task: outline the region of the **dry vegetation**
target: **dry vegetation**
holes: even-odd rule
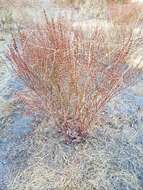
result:
[[[16,8],[17,6],[17,8],[22,7],[24,7],[22,8],[32,6],[39,2],[39,0],[0,0],[0,7],[7,7],[11,6]]]
[[[142,58],[138,62],[134,67],[132,65],[128,65],[128,61],[132,53],[136,51],[136,46],[142,43],[139,33],[136,37],[133,31],[126,30],[116,31],[116,41],[112,37],[111,39],[107,33],[97,27],[91,36],[86,36],[82,30],[77,30],[72,27],[72,23],[64,20],[50,20],[46,19],[47,23],[43,26],[37,26],[29,31],[20,32],[18,38],[14,38],[12,43],[9,48],[8,56],[11,62],[11,65],[18,75],[34,93],[31,99],[23,100],[30,104],[31,108],[35,106],[39,109],[43,109],[46,113],[52,117],[68,142],[79,141],[86,136],[93,123],[98,122],[105,118],[105,116],[101,114],[106,104],[122,89],[130,85],[134,84],[136,77],[134,77],[142,71],[139,68]]]
[[[42,9],[41,5],[39,0],[24,0],[20,1],[16,0],[5,0],[7,1],[0,0],[0,32],[4,32],[2,33],[5,34],[5,32],[9,33],[19,29],[28,27],[36,20],[36,22],[42,22],[38,20],[41,18],[40,13]],[[36,19],[35,18],[36,16]]]
[[[129,3],[132,1],[130,0],[107,0],[108,3],[121,3],[119,4]]]
[[[85,1],[87,0],[70,0],[72,1],[66,0],[56,0],[55,3],[60,6],[70,7],[76,9],[76,7],[79,11],[80,15],[85,16],[89,16],[100,17],[105,18],[105,12],[107,8],[106,4],[107,4],[106,0],[99,0],[101,1],[96,0],[92,1],[92,0]]]
[[[78,7],[82,4],[85,3],[85,0],[56,0],[55,2],[59,4],[60,5],[65,6],[69,6]]]
[[[70,6],[74,8],[79,8],[80,12],[79,10],[80,15],[87,16],[85,17],[90,17],[106,19],[112,19],[113,22],[121,25],[122,24],[130,24],[135,23],[138,18],[142,12],[143,8],[143,7],[142,3],[135,2],[135,3],[132,2],[128,0],[123,1],[107,0],[102,0],[98,1],[98,0],[79,1],[75,0],[75,1],[64,0],[62,1],[58,0],[55,2],[59,5]]]
[[[8,30],[10,25],[13,36],[13,40],[9,46],[8,57],[10,61],[3,59],[0,63],[0,159],[0,190],[100,190],[112,189],[125,190],[141,190],[143,186],[143,182],[142,178],[143,174],[143,129],[142,125],[143,117],[143,82],[139,80],[139,85],[133,87],[135,95],[131,88],[123,90],[134,83],[140,78],[140,73],[143,66],[142,61],[142,31],[138,30],[141,25],[126,25],[119,27],[124,23],[128,23],[123,19],[119,22],[117,22],[119,17],[115,17],[115,21],[111,23],[102,19],[90,19],[88,13],[89,10],[84,12],[87,19],[75,17],[74,13],[78,13],[78,10],[69,9],[48,5],[48,16],[50,17],[53,12],[55,16],[62,10],[69,12],[72,10],[73,21],[57,19],[47,21],[46,25],[42,24],[45,20],[37,26],[33,25],[33,19],[37,20],[37,10],[41,9],[42,5],[37,8],[30,5],[22,4],[22,2],[32,2],[28,0],[11,0],[16,6],[10,6],[7,0],[3,0],[6,6],[3,13],[0,8],[0,16],[5,35],[1,44],[0,57],[4,58],[3,51],[5,52],[5,44],[4,40],[9,41]],[[15,21],[20,27],[21,32],[17,33],[14,26]],[[25,82],[25,86],[17,77],[13,71]],[[12,73],[7,67],[6,63],[12,67]],[[127,12],[124,7],[123,13]],[[118,23],[115,27],[114,23]],[[118,95],[122,89],[123,91]]]
[[[109,4],[108,9],[108,13],[115,23],[122,24],[129,24],[127,25],[134,23],[135,23],[139,16],[142,14],[143,6],[141,3],[130,3],[126,4]]]

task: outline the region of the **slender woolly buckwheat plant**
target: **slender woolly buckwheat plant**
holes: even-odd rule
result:
[[[52,117],[65,136],[66,140],[71,142],[79,138],[81,139],[87,135],[88,131],[94,122],[101,120],[102,113],[105,106],[119,91],[133,84],[134,84],[136,77],[142,69],[138,67],[141,63],[142,58],[134,66],[127,63],[131,55],[137,56],[137,45],[141,44],[142,40],[139,35],[132,31],[116,32],[115,40],[109,37],[108,32],[103,31],[102,29],[96,28],[92,34],[87,36],[82,30],[74,28],[70,22],[62,19],[52,20],[46,19],[46,25],[33,27],[32,29],[20,32],[17,38],[13,38],[13,43],[9,46],[8,58],[10,59],[12,67],[16,72],[18,76],[22,79],[33,94],[32,99],[28,98],[29,104],[43,110],[46,113]]]

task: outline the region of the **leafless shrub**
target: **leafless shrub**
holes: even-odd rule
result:
[[[73,28],[71,23],[68,21],[59,19],[60,20],[48,20],[45,26],[37,26],[31,30],[20,32],[18,38],[13,38],[13,42],[9,48],[8,57],[14,70],[15,70],[17,74],[25,83],[27,87],[32,90],[31,93],[33,93],[32,98],[28,98],[28,102],[31,103],[31,107],[37,107],[38,109],[42,109],[54,119],[58,126],[64,134],[67,141],[79,141],[87,135],[88,131],[94,122],[98,122],[102,118],[101,115],[106,104],[123,89],[133,84],[134,84],[137,75],[142,70],[138,68],[141,63],[142,58],[134,66],[128,64],[129,57],[133,52],[137,51],[136,46],[137,42],[141,42],[140,36],[134,37],[136,36],[133,31],[124,31],[121,39],[121,32],[116,33],[116,42],[108,36],[106,32],[101,29],[97,28],[95,30],[90,36],[86,36],[82,30]]]

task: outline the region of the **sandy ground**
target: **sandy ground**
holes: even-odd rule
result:
[[[9,33],[1,31],[0,52],[1,61],[0,64],[0,190],[143,190],[143,77],[136,86],[125,91],[115,98],[107,105],[106,110],[112,118],[105,126],[95,126],[85,141],[79,144],[74,144],[66,145],[62,137],[53,126],[53,122],[49,119],[43,119],[39,113],[34,113],[30,115],[25,114],[26,110],[23,104],[14,98],[16,93],[22,90],[24,87],[23,83],[7,68],[4,56],[6,46],[9,40]],[[24,10],[33,16],[41,13],[41,9],[32,8]],[[50,14],[58,14],[53,12],[58,9],[56,7],[49,9],[49,3],[43,2],[42,6],[46,7]],[[13,16],[17,15],[15,11]]]

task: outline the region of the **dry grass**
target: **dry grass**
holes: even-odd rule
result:
[[[107,0],[108,3],[119,3],[123,4],[126,3],[130,3],[132,1],[130,0]]]
[[[30,7],[38,3],[40,1],[38,0],[0,0],[0,7],[13,7],[17,8],[24,7],[29,7],[30,5]]]
[[[107,4],[106,0],[99,0],[101,1],[96,0],[92,1],[93,0],[87,0],[89,1],[83,0],[58,0],[56,1],[55,2],[55,3],[61,6],[76,8],[78,8],[80,15],[81,16],[86,16],[90,17],[88,16],[100,17],[105,18],[105,13],[107,10]]]
[[[127,25],[135,23],[138,18],[141,14],[143,9],[143,7],[142,3],[135,3],[119,4],[112,4],[112,3],[108,5],[108,13],[111,17],[114,22],[120,24],[126,24],[124,25],[129,24]]]
[[[99,0],[101,1],[96,0],[92,1],[93,0],[87,0],[89,1],[85,1],[85,3],[80,7],[81,9],[81,14],[85,16],[92,17],[100,18],[105,19],[106,19],[107,15],[107,4],[106,0]]]
[[[7,1],[0,0],[0,23],[1,31],[10,33],[10,29],[11,31],[18,30],[21,28],[25,27],[29,27],[29,25],[36,20],[37,22],[40,22],[41,15],[40,14],[41,9],[42,9],[40,5],[41,5],[39,0],[31,1],[33,0],[24,0],[20,1],[16,0],[5,0]],[[36,16],[36,19],[35,18]]]
[[[77,1],[68,1],[69,0],[61,1],[57,1],[56,0],[57,4],[68,6],[71,6],[75,8],[79,8],[80,17],[82,14],[82,16],[98,18],[107,19],[107,18],[112,19],[113,22],[119,24],[131,24],[135,23],[138,18],[142,12],[143,8],[143,7],[142,3],[135,2],[135,3],[128,1],[109,1],[103,0],[97,1],[99,0]]]
[[[141,178],[137,177],[142,174],[142,156],[143,154],[141,146],[135,144],[136,137],[141,135],[143,131],[134,130],[127,124],[122,128],[123,123],[126,116],[122,116],[123,119],[115,125],[114,124],[110,125],[106,128],[99,128],[92,132],[93,136],[87,139],[86,142],[71,146],[65,145],[62,141],[49,122],[45,121],[36,130],[36,131],[32,137],[28,137],[24,143],[22,143],[22,149],[25,155],[31,155],[26,160],[26,166],[20,170],[19,167],[16,175],[11,172],[12,177],[8,186],[8,190],[18,190],[16,189],[25,190],[42,190],[46,189],[65,190],[76,190],[109,189],[121,189],[122,187],[126,188],[141,189],[142,187]],[[15,157],[18,163],[23,158]],[[12,156],[16,154],[15,152],[11,152]]]
[[[86,2],[84,1],[86,0],[55,0],[55,4],[56,3],[63,6],[69,6],[78,7]]]
[[[64,20],[52,20],[50,21],[46,19],[47,23],[43,26],[37,26],[29,31],[20,32],[18,37],[13,39],[13,42],[10,46],[8,56],[11,62],[11,65],[18,75],[34,93],[31,98],[23,98],[24,101],[29,103],[31,107],[35,107],[39,109],[43,109],[45,113],[50,115],[54,120],[59,128],[65,136],[66,141],[70,142],[75,141],[79,141],[86,136],[93,123],[100,121],[106,117],[101,115],[105,106],[121,89],[123,89],[135,83],[136,76],[142,71],[139,68],[142,58],[138,60],[135,66],[129,65],[127,64],[131,54],[136,51],[136,46],[142,43],[139,33],[136,38],[134,32],[125,30],[116,33],[115,39],[109,37],[107,33],[97,27],[91,36],[86,36],[82,30],[77,30],[72,27],[72,23]]]

